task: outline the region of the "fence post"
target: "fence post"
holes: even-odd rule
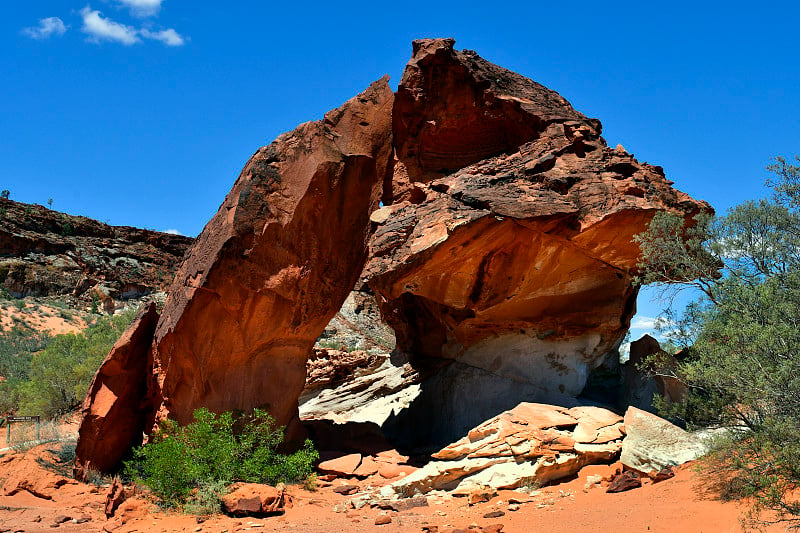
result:
[[[40,417],[38,414],[36,417],[36,438],[37,442],[41,440],[40,437]]]
[[[6,417],[7,433],[6,446],[10,446],[10,440],[11,426],[10,419]]]

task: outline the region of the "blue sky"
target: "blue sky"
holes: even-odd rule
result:
[[[640,159],[663,167],[679,189],[706,200],[722,212],[735,203],[763,194],[764,167],[771,156],[800,154],[800,58],[796,26],[800,10],[796,2],[743,3],[731,2],[647,2],[393,3],[146,0],[33,0],[7,3],[0,25],[0,188],[12,190],[12,199],[43,204],[52,197],[55,209],[111,222],[196,235],[220,204],[247,158],[260,146],[301,122],[317,119],[387,72],[396,84],[409,55],[412,38],[452,35],[460,48],[474,49],[486,58],[556,89],[584,114],[601,119],[609,145],[621,144]],[[646,326],[659,307],[640,297],[640,325]]]

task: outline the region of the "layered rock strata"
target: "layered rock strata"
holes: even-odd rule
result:
[[[15,297],[67,295],[88,297],[93,293],[105,302],[110,298],[121,300],[139,297],[166,289],[193,238],[124,226],[111,226],[85,217],[73,216],[48,209],[40,205],[26,204],[0,198],[0,287]]]
[[[397,494],[407,497],[436,490],[450,490],[466,494],[473,490],[485,488],[510,489],[528,485],[542,485],[550,481],[573,475],[586,465],[609,462],[620,454],[624,437],[623,418],[610,411],[596,407],[579,407],[568,409],[543,404],[521,403],[513,409],[483,423],[469,431],[465,437],[432,455],[432,462],[391,485]]]
[[[414,55],[401,80],[395,101],[393,123],[397,157],[390,191],[384,191],[385,206],[371,216],[377,226],[365,275],[379,300],[383,316],[396,332],[398,351],[407,354],[413,365],[423,357],[455,361],[429,383],[427,405],[437,405],[444,423],[452,426],[445,438],[461,434],[476,423],[528,399],[568,405],[581,393],[592,370],[621,343],[635,309],[636,290],[632,281],[640,251],[632,237],[643,230],[656,212],[668,210],[690,215],[708,207],[671,187],[662,169],[638,161],[621,147],[607,148],[598,120],[586,118],[555,92],[484,60],[471,51],[454,51],[452,39],[415,41]]]

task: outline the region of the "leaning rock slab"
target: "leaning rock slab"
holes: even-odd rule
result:
[[[625,467],[649,475],[655,475],[666,467],[676,466],[696,459],[708,452],[708,446],[702,438],[687,432],[671,423],[652,414],[634,407],[629,407],[625,414],[624,425],[626,436],[622,443],[621,461]]]
[[[338,476],[355,476],[358,469],[362,462],[362,455],[357,453],[355,454],[350,454],[321,462],[318,466],[318,470],[323,474],[330,474]]]
[[[146,393],[148,353],[158,319],[155,303],[151,303],[148,307],[141,310],[128,329],[114,346],[101,365],[91,384],[83,406],[83,418],[79,431],[74,472],[76,479],[85,480],[89,471],[108,472],[116,468],[127,450],[140,443],[146,422],[146,414],[141,405]]]
[[[176,275],[155,334],[150,393],[161,417],[169,417],[183,424],[190,422],[195,408],[206,407],[215,412],[266,407],[279,425],[286,425],[297,418],[297,400],[305,384],[306,360],[315,342],[355,284],[366,260],[371,211],[377,208],[391,152],[391,110],[393,95],[385,77],[338,109],[328,112],[322,121],[305,123],[257,152],[246,165],[220,209],[203,230]]]

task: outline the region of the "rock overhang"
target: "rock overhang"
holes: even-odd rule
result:
[[[672,211],[689,217],[709,207],[674,189],[661,168],[639,162],[621,147],[610,149],[601,135],[601,123],[578,112],[559,93],[487,61],[471,51],[456,51],[454,39],[426,39],[413,42],[413,55],[394,95],[384,77],[344,106],[279,137],[252,157],[218,212],[200,236],[175,279],[149,351],[147,401],[155,419],[168,416],[187,423],[194,408],[204,406],[217,411],[268,406],[281,424],[295,421],[307,354],[362,272],[376,294],[385,320],[397,331],[397,352],[406,355],[412,366],[431,358],[446,363],[420,383],[421,394],[408,413],[445,418],[453,435],[523,401],[550,401],[571,406],[590,373],[618,346],[634,312],[637,289],[632,282],[639,250],[632,240],[658,211]],[[457,390],[468,382],[474,390]]]

